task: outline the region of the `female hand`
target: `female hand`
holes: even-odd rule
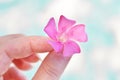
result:
[[[31,67],[30,63],[35,62],[37,62],[39,59],[37,55],[35,54],[38,53],[49,52],[49,53],[45,59],[42,63],[40,67],[33,78],[33,80],[58,80],[60,77],[66,66],[70,59],[70,57],[64,57],[61,55],[54,52],[52,48],[47,42],[47,38],[39,36],[24,36],[20,34],[12,34],[14,35],[9,35],[0,37],[0,80],[26,80],[25,76],[21,74],[20,73],[18,69],[23,70],[27,70],[31,68]],[[10,67],[11,63],[12,64],[16,65],[14,67]]]

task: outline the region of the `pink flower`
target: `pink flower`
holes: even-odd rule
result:
[[[64,56],[70,56],[76,53],[80,53],[80,50],[81,52],[79,45],[75,42],[77,41],[82,42],[86,42],[87,40],[87,36],[85,32],[85,25],[83,24],[74,25],[76,22],[73,20],[68,19],[62,15],[61,14],[58,24],[58,28],[57,30],[54,18],[51,18],[46,26],[44,30],[48,35],[48,36],[52,39],[47,42],[53,47],[53,48],[56,52],[61,53],[59,52],[63,53]]]

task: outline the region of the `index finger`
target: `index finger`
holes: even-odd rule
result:
[[[13,40],[8,43],[5,47],[5,51],[8,55],[9,57],[17,59],[19,58],[23,58],[29,56],[33,53],[39,53],[48,52],[52,51],[52,47],[49,45],[47,41],[48,41],[48,38],[41,36],[23,36],[25,37],[21,37]]]

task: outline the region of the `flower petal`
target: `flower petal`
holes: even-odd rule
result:
[[[65,17],[62,15],[61,14],[58,25],[58,29],[60,33],[65,32],[67,29],[72,27],[76,22],[74,20],[70,20]]]
[[[87,35],[85,32],[85,25],[84,24],[80,24],[78,25],[77,25],[70,29],[68,33],[69,38],[71,38],[80,42],[86,42],[88,40]]]
[[[48,35],[49,37],[55,40],[56,40],[57,31],[55,22],[54,18],[51,18],[48,23],[44,29],[44,30]]]
[[[63,44],[59,43],[61,42],[51,41],[51,40],[47,42],[53,47],[53,49],[57,52],[61,52],[63,48]]]
[[[66,56],[70,56],[76,53],[80,53],[80,48],[78,44],[72,41],[69,41],[65,43],[64,46],[63,55]]]

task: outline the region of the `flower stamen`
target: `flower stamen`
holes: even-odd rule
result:
[[[63,43],[67,41],[68,39],[67,35],[64,33],[60,35],[58,39],[59,41]]]

